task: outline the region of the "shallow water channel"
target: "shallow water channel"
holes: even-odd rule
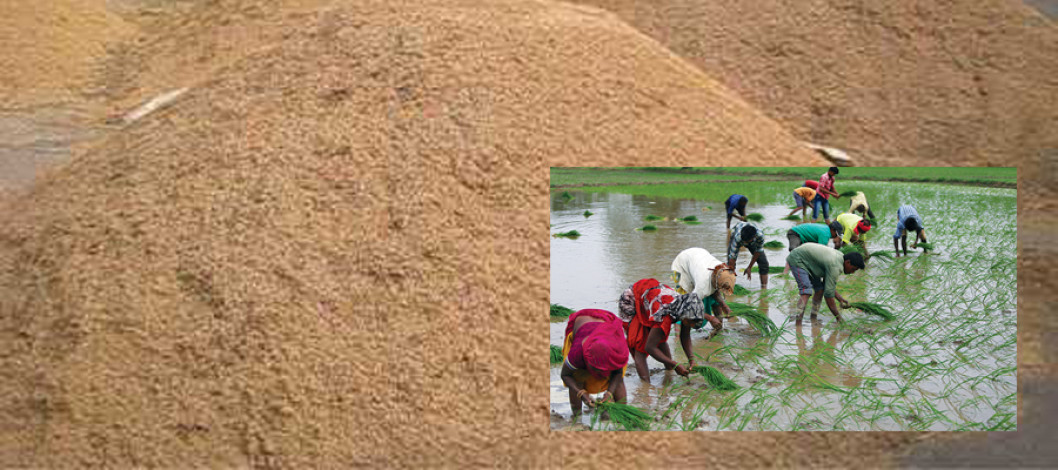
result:
[[[909,248],[908,258],[873,257],[865,270],[840,278],[837,289],[851,302],[868,301],[885,304],[898,318],[886,322],[853,309],[841,312],[847,323],[838,326],[824,304],[815,322],[806,315],[800,329],[795,326],[792,312],[797,299],[795,283],[789,275],[770,275],[768,289],[762,292],[757,272],[750,281],[740,274],[738,283],[752,293],[727,299],[757,307],[782,328],[779,336],[765,337],[738,317],[725,320],[725,330],[708,341],[710,326],[694,332],[694,352],[738,384],[739,391],[713,391],[700,375],[682,378],[652,359],[649,383],[639,379],[631,362],[625,378],[629,402],[655,416],[654,429],[743,430],[1004,430],[1016,427],[1016,190],[930,184],[858,182],[845,185],[863,190],[881,223],[866,237],[869,251],[892,250],[897,207],[905,202],[915,206],[926,223],[926,235],[937,250],[929,255]],[[702,184],[694,199],[661,197],[677,186],[686,194],[688,185],[659,185],[621,189],[639,194],[614,193],[603,187],[570,192],[571,200],[554,191],[551,197],[551,234],[576,229],[582,237],[551,239],[551,302],[574,309],[597,308],[616,312],[619,293],[638,279],[655,278],[671,286],[670,267],[673,258],[686,247],[702,247],[721,260],[725,259],[727,235],[723,202],[733,186],[750,197],[749,211],[764,214],[765,239],[786,242],[785,232],[799,222],[779,220],[789,213],[795,183]],[[561,364],[551,365],[551,428],[558,430],[613,429],[614,425],[589,410],[574,421],[566,389],[559,376]],[[550,344],[561,347],[566,321],[550,321]],[[788,249],[766,250],[771,266],[784,266]],[[678,362],[688,361],[677,341],[678,325],[668,343]],[[749,262],[750,254],[743,249],[736,266],[739,274]],[[835,213],[848,209],[847,197],[832,202]],[[703,223],[693,226],[673,219],[694,215]],[[653,233],[636,230],[649,223],[658,227]],[[646,223],[647,215],[668,218]]]

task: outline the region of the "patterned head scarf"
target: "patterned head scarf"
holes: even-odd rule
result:
[[[673,322],[683,320],[690,322],[685,324],[696,324],[704,319],[704,306],[702,300],[694,293],[681,295],[671,288],[661,284],[653,279],[646,279],[637,282],[626,289],[622,294],[619,300],[618,316],[625,322],[631,321],[637,314],[637,304],[652,321],[660,322],[667,316],[672,318]]]

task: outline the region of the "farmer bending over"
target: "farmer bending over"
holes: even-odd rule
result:
[[[751,271],[755,263],[759,266],[761,289],[766,289],[767,285],[769,264],[768,259],[762,248],[764,243],[763,232],[753,222],[741,222],[735,226],[730,238],[727,255],[729,268],[733,270],[741,247],[745,246],[752,255],[750,262],[744,272],[747,278],[751,281]]]
[[[733,217],[738,219],[741,221],[745,221],[746,211],[746,206],[748,203],[748,199],[745,195],[733,194],[725,202],[725,206],[727,214],[727,228],[730,229],[731,220]],[[733,214],[736,209],[742,216],[735,215]]]
[[[875,217],[867,202],[866,198],[863,192],[856,192],[850,201],[850,213],[858,213],[862,217],[866,217],[871,220],[875,220]]]
[[[673,323],[681,321],[680,341],[687,357],[694,357],[690,337],[691,328],[699,328],[705,323],[705,314],[703,302],[695,293],[680,295],[670,287],[660,284],[656,279],[643,279],[633,284],[623,292],[619,300],[619,315],[625,323],[628,348],[632,351],[638,376],[643,380],[649,381],[649,370],[647,364],[647,355],[664,364],[667,370],[675,369],[676,373],[682,376],[689,376],[689,368],[676,363],[672,356],[667,340]]]
[[[844,244],[856,242],[862,245],[863,241],[861,240],[862,236],[871,229],[870,221],[854,214],[848,213],[843,213],[837,217],[836,221],[831,225],[833,229],[842,233],[841,239],[835,239],[835,248],[840,249]]]
[[[731,293],[735,282],[735,275],[726,265],[702,248],[689,248],[679,253],[671,265],[673,280],[676,285],[677,293],[682,294],[693,293],[703,300],[705,318],[714,328],[711,336],[722,330],[722,313],[730,316],[731,312],[721,292]],[[694,357],[690,356],[690,367],[694,367]]]
[[[790,229],[786,234],[788,239],[789,251],[792,251],[804,243],[814,243],[826,246],[831,240],[840,237],[840,233],[832,227],[822,224],[800,224]]]
[[[797,307],[798,313],[796,324],[801,324],[809,295],[813,294],[813,305],[810,318],[815,319],[819,310],[822,297],[826,299],[827,306],[838,322],[843,321],[835,303],[835,297],[840,302],[843,308],[848,308],[848,302],[836,291],[836,283],[840,274],[850,274],[865,267],[863,257],[858,253],[843,254],[839,251],[819,244],[809,243],[794,249],[787,258],[787,266],[792,271],[798,286],[800,297]]]
[[[788,216],[792,215],[800,209],[802,213],[802,219],[806,216],[807,209],[816,196],[816,191],[809,187],[802,187],[794,190],[794,201],[797,207],[792,210],[788,215]]]
[[[834,185],[834,178],[839,172],[838,167],[830,167],[826,173],[822,174],[817,186],[817,196],[814,200],[813,209],[813,223],[818,219],[818,212],[822,207],[825,223],[829,225],[830,221],[829,216],[830,210],[829,197],[833,195],[836,199],[841,197],[835,192]]]
[[[894,236],[894,248],[896,252],[896,256],[900,257],[900,248],[899,243],[903,244],[903,252],[906,257],[907,254],[907,231],[912,231],[916,232],[916,239],[911,246],[913,250],[916,247],[919,240],[923,243],[927,243],[921,218],[914,207],[910,205],[902,205],[897,212],[898,222]]]
[[[565,343],[563,349],[564,363],[560,374],[564,384],[569,388],[570,402],[575,416],[581,413],[582,401],[590,407],[595,405],[589,394],[604,393],[603,401],[625,402],[626,392],[623,377],[627,366],[629,353],[624,334],[622,321],[612,313],[604,310],[587,309],[575,312],[570,317],[566,326]]]

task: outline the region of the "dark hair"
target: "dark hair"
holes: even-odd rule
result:
[[[830,167],[828,171],[831,172],[833,172],[835,175],[839,173],[839,171],[838,167],[834,166],[835,167]]]
[[[844,228],[841,224],[840,222],[834,221],[828,226],[833,230],[834,230],[839,233],[839,234],[843,232]]]
[[[854,253],[848,253],[844,255],[844,260],[849,262],[855,267],[859,269],[864,269],[865,267],[864,259],[860,253]]]
[[[905,227],[907,230],[914,231],[918,232],[921,228],[918,223],[916,219],[910,218],[912,219],[908,219],[905,223]]]
[[[757,234],[757,230],[754,226],[746,224],[741,231],[742,240],[750,240],[754,238]]]
[[[744,196],[742,198],[738,200],[737,206],[740,211],[745,209],[746,206],[748,202],[748,198]]]

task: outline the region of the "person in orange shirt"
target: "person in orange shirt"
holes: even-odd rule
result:
[[[808,187],[802,187],[794,190],[794,200],[797,207],[792,210],[788,215],[792,215],[800,209],[802,212],[802,218],[806,217],[807,209],[809,207],[816,196],[816,191]]]

